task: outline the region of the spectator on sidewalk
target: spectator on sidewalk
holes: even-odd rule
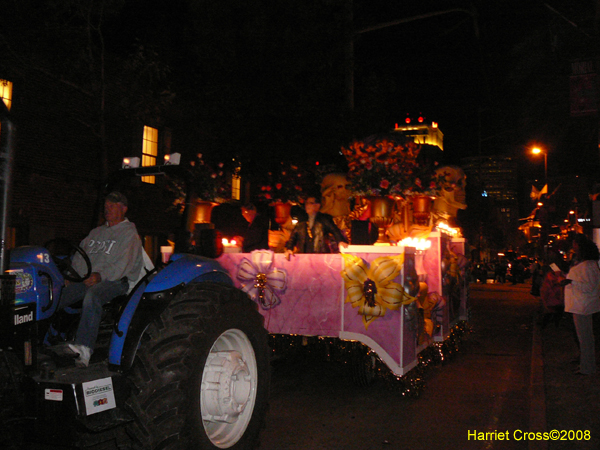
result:
[[[548,256],[546,259],[546,263],[542,266],[541,271],[543,281],[540,288],[540,295],[542,303],[542,329],[546,327],[551,320],[558,327],[564,312],[564,289],[561,283],[565,278],[563,273],[568,271],[567,265],[559,253],[553,250],[549,250]]]
[[[580,366],[576,373],[587,375],[596,374],[595,342],[592,317],[594,313],[600,312],[600,269],[598,265],[600,253],[595,243],[583,235],[579,234],[574,237],[573,244],[574,262],[562,284],[565,286],[565,311],[572,314],[580,350]]]
[[[515,285],[519,283],[523,283],[524,281],[524,274],[525,268],[520,259],[516,259],[512,264],[511,270],[512,280],[512,285]]]
[[[506,275],[508,267],[508,264],[506,260],[502,259],[496,264],[495,269],[495,282],[499,283],[503,283],[502,284],[506,282]]]
[[[529,270],[531,275],[532,285],[530,293],[535,296],[540,296],[541,285],[542,285],[544,278],[542,269],[542,266],[536,258],[530,265]]]

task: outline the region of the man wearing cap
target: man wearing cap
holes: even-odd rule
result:
[[[125,196],[119,192],[112,192],[106,196],[104,206],[104,224],[92,230],[80,245],[90,259],[92,271],[91,275],[85,281],[68,283],[61,294],[60,309],[69,306],[83,298],[82,312],[74,343],[68,344],[68,348],[79,355],[75,362],[79,366],[87,366],[96,342],[103,310],[103,305],[119,295],[126,294],[129,288],[128,280],[137,280],[144,264],[142,246],[136,227],[125,216],[128,204]],[[72,266],[79,274],[85,273],[87,267],[82,255],[76,254],[73,259]]]

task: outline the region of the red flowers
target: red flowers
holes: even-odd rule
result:
[[[306,172],[302,171],[298,166],[288,163],[282,162],[278,170],[269,172],[265,181],[258,194],[258,198],[272,202],[287,202],[298,203],[305,190],[303,187],[306,182]]]
[[[342,147],[342,152],[348,163],[348,179],[352,184],[356,195],[410,196],[418,193],[433,194],[436,188],[434,166],[418,159],[421,149],[420,145],[402,135],[396,136],[374,136],[361,141],[354,141],[347,147]]]

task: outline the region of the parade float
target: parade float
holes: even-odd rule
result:
[[[350,171],[326,175],[321,183],[322,203],[321,211],[332,215],[339,228],[348,236],[350,244],[342,253],[320,254],[296,254],[288,260],[283,254],[270,250],[259,250],[245,254],[235,247],[227,247],[218,260],[239,286],[257,303],[268,331],[285,343],[296,345],[324,342],[329,353],[342,352],[352,367],[355,380],[361,384],[369,384],[376,372],[386,371],[392,378],[403,379],[428,354],[436,354],[443,359],[443,345],[451,340],[469,315],[466,243],[456,223],[456,210],[465,208],[465,173],[458,167],[441,167],[420,157],[422,146],[401,135],[367,138],[342,149]]]

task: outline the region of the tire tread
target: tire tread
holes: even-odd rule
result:
[[[251,329],[260,329],[257,339],[261,347],[254,352],[265,351],[266,374],[261,381],[268,393],[269,379],[267,333],[263,326],[263,317],[258,313],[255,303],[244,293],[232,287],[215,283],[191,284],[178,295],[159,317],[149,325],[142,340],[131,371],[131,379],[135,387],[135,395],[131,396],[126,406],[136,419],[128,428],[129,433],[141,449],[184,450],[192,437],[186,430],[193,427],[185,426],[189,419],[190,377],[199,369],[198,362],[202,348],[206,347],[207,333],[214,333],[215,324],[227,319],[221,318],[221,314],[228,310],[233,314],[237,311],[247,315],[243,318]],[[253,427],[262,428],[267,406],[266,399],[259,401],[257,396],[255,411],[259,424]],[[245,436],[233,448],[251,448],[251,444],[258,436]],[[250,425],[247,434],[259,434],[250,430]]]

